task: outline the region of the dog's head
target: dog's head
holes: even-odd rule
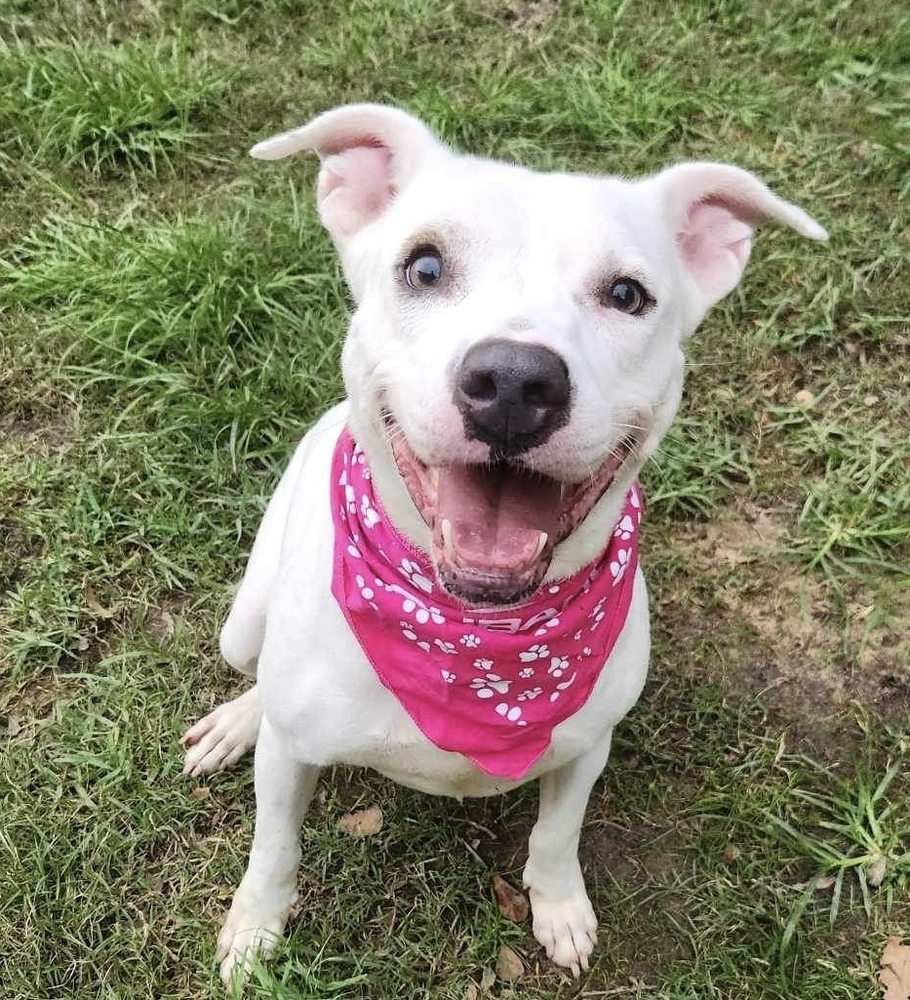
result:
[[[395,108],[353,104],[327,112],[303,127],[258,143],[252,155],[273,160],[309,148],[322,157],[317,194],[321,219],[335,242],[357,306],[343,351],[352,431],[367,454],[380,498],[399,530],[432,555],[441,584],[469,604],[506,604],[518,601],[547,579],[566,575],[592,559],[603,547],[633,478],[663,437],[679,405],[683,376],[682,343],[713,304],[737,286],[748,258],[754,227],[767,219],[785,223],[811,239],[825,239],[825,231],[802,210],[780,199],[751,174],[728,165],[687,162],[642,180],[539,172],[453,153],[416,119]]]

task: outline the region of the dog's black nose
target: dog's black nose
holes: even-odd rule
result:
[[[469,349],[456,375],[454,397],[463,418],[466,436],[489,444],[495,458],[513,456],[541,444],[568,419],[571,399],[571,385],[566,364],[558,354],[544,346],[520,343],[505,339],[491,339],[480,342]]]

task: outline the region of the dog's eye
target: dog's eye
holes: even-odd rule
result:
[[[438,284],[443,275],[443,267],[441,255],[434,247],[420,247],[411,254],[405,263],[404,270],[405,279],[410,287],[417,290],[430,288]]]
[[[639,315],[651,304],[651,300],[642,285],[630,278],[620,278],[603,289],[600,298],[603,305],[633,316]]]

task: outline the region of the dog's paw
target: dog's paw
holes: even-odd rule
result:
[[[264,960],[274,952],[281,940],[287,917],[287,910],[272,917],[265,917],[244,905],[238,893],[218,937],[216,956],[222,980],[227,987],[234,981],[244,982],[248,977],[253,960]]]
[[[548,957],[557,965],[570,969],[576,978],[588,968],[589,958],[597,941],[597,922],[593,909],[585,891],[581,889],[559,899],[545,898],[532,888],[529,892],[533,916],[533,930],[535,937],[545,950]]]
[[[245,753],[255,745],[261,719],[258,692],[255,686],[236,699],[221,705],[196,723],[182,737],[181,742],[185,749],[185,760],[183,773],[194,777],[224,769],[232,765]]]

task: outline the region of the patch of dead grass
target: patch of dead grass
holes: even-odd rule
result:
[[[708,635],[725,651],[721,671],[732,692],[758,698],[789,721],[797,720],[811,732],[816,723],[826,730],[832,718],[857,704],[882,720],[897,720],[910,710],[910,594],[896,587],[888,592],[855,579],[839,587],[806,571],[785,557],[785,542],[796,511],[787,508],[765,509],[743,502],[707,524],[677,525],[669,543],[683,568],[654,597],[659,628],[680,654],[673,657],[684,665],[686,646],[693,648]],[[697,658],[692,669],[716,680],[717,663]]]

